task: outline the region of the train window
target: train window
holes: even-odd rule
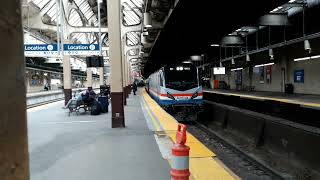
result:
[[[198,86],[197,75],[197,71],[195,67],[193,66],[179,66],[175,67],[171,67],[166,69],[164,73],[165,73],[165,84],[166,88],[168,88],[178,90],[186,90],[194,88]]]

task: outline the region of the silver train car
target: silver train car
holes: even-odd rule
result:
[[[179,64],[177,65],[172,65],[163,67],[149,76],[146,82],[146,90],[150,95],[157,103],[163,107],[182,106],[198,106],[202,105],[203,101],[202,91],[202,87],[199,83],[198,74],[197,68],[191,64]]]

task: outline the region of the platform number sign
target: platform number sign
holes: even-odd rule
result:
[[[302,69],[298,70],[295,70],[294,73],[294,82],[297,83],[304,83],[304,70]]]

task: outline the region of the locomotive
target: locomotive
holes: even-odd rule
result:
[[[192,64],[177,64],[173,65],[168,65],[163,67],[149,76],[146,82],[146,90],[155,101],[160,105],[165,108],[169,108],[177,106],[190,106],[194,107],[201,106],[203,102],[202,99],[202,87],[199,83],[198,75],[198,71],[196,67]]]

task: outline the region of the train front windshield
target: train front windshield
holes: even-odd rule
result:
[[[168,88],[182,91],[194,88],[198,86],[197,76],[197,72],[195,67],[191,66],[179,66],[175,67],[171,67],[166,69],[165,72],[165,78],[166,88]]]

